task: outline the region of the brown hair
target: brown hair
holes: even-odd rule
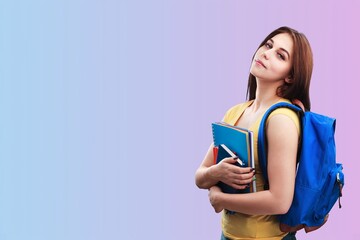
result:
[[[288,33],[292,38],[294,44],[293,59],[293,64],[290,71],[290,75],[292,79],[291,83],[285,83],[277,89],[277,95],[290,100],[299,99],[304,105],[305,109],[309,111],[311,107],[309,92],[311,78],[313,66],[313,57],[311,48],[309,43],[305,35],[293,29],[284,26],[277,29],[272,32],[263,40],[258,49],[266,43],[270,39],[276,35],[282,33]],[[255,95],[257,86],[255,75],[254,77],[250,72],[248,80],[247,96],[249,100],[255,99]],[[253,58],[255,57],[255,53]]]

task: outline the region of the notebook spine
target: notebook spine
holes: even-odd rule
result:
[[[216,124],[212,123],[212,132],[213,138],[214,146],[218,146],[217,145],[215,137],[215,125]]]

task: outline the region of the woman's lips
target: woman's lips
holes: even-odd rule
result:
[[[266,69],[266,67],[262,61],[257,59],[255,59],[255,63],[259,65],[260,65]]]

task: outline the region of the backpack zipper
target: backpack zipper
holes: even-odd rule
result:
[[[343,207],[341,205],[340,199],[342,196],[342,190],[343,184],[341,182],[340,178],[340,174],[338,171],[337,176],[337,181],[339,188],[339,199],[338,197],[339,208]]]

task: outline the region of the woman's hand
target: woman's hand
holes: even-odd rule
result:
[[[253,177],[255,173],[254,169],[248,168],[250,167],[245,168],[234,165],[237,160],[233,158],[226,158],[221,161],[217,164],[214,164],[214,160],[215,162],[213,151],[214,145],[210,143],[210,146],[205,157],[203,161],[197,170],[195,176],[195,181],[197,186],[202,189],[208,189],[216,184],[220,181],[236,189],[242,189],[246,188],[249,183],[251,183]]]
[[[209,194],[208,194],[210,202],[214,209],[216,213],[217,213],[221,212],[224,208],[221,206],[221,202],[219,198],[220,198],[221,194],[223,194],[221,190],[218,186],[214,186],[209,189]]]
[[[249,186],[247,185],[252,182],[255,172],[255,170],[249,167],[245,168],[234,165],[234,164],[237,160],[235,158],[229,157],[231,158],[224,158],[222,161],[215,165],[213,165],[209,171],[210,176],[234,188],[235,189],[244,189]]]

